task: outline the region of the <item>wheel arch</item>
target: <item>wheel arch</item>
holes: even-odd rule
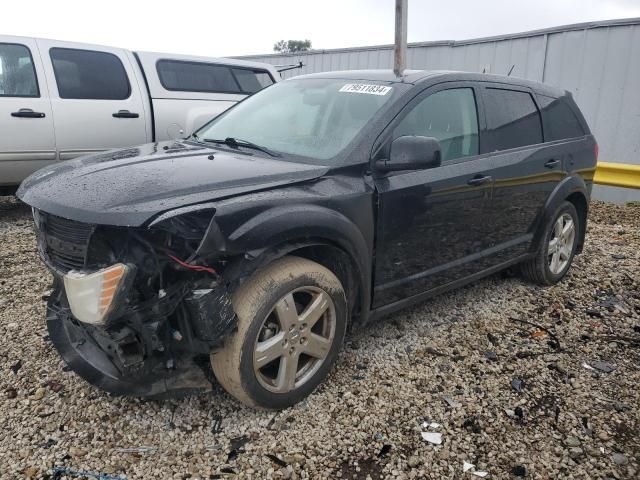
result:
[[[294,255],[314,261],[328,268],[341,280],[348,297],[350,313],[357,315],[359,320],[365,321],[369,318],[370,305],[371,265],[372,251],[358,227],[346,217],[338,212],[323,207],[313,206],[302,207],[280,207],[268,210],[252,218],[237,228],[228,237],[229,250],[238,253],[231,258],[224,272],[225,279],[234,287],[250,276],[253,272],[286,255]]]
[[[586,231],[586,226],[588,211],[588,207],[590,195],[586,185],[582,178],[577,175],[570,175],[561,181],[549,196],[545,204],[536,226],[534,237],[532,245],[537,247],[544,232],[544,227],[556,210],[564,201],[568,201],[574,205],[580,218],[580,228],[578,234],[577,253],[581,252],[583,247]]]

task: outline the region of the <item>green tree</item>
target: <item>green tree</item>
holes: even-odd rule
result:
[[[310,40],[306,39],[304,40],[281,40],[274,44],[273,51],[281,53],[292,53],[310,50],[312,45]]]

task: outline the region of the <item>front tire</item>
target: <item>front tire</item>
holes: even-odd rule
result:
[[[277,260],[257,272],[239,287],[233,296],[233,306],[238,318],[238,331],[227,339],[222,350],[211,355],[211,364],[217,379],[226,391],[242,402],[250,406],[271,409],[281,409],[295,404],[307,396],[324,380],[337,356],[345,335],[347,320],[347,302],[343,286],[333,273],[321,265],[303,258],[288,256]]]
[[[582,227],[575,206],[566,200],[556,210],[546,225],[534,258],[523,263],[521,269],[524,277],[529,280],[540,285],[553,285],[560,281],[567,273],[572,263],[576,250],[580,231]]]

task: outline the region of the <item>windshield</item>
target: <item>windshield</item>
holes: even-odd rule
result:
[[[197,132],[199,140],[224,140],[228,138],[241,139],[276,152],[306,157],[318,160],[325,160],[334,157],[348,145],[392,95],[393,87],[378,84],[368,81],[356,81],[329,79],[302,79],[281,82],[259,92],[218,117]]]

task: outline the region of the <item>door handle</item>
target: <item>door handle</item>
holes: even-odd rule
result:
[[[548,161],[543,165],[547,168],[554,168],[560,164],[560,161],[557,159],[552,159]]]
[[[26,118],[43,118],[45,117],[45,113],[40,112],[36,112],[31,109],[27,108],[22,108],[15,112],[11,112],[11,116],[13,117]]]
[[[492,181],[494,179],[490,176],[488,176],[476,175],[467,182],[468,185],[473,186],[478,186],[483,185]]]
[[[139,118],[139,114],[137,113],[130,112],[129,110],[120,110],[117,112],[111,115],[115,118]]]

